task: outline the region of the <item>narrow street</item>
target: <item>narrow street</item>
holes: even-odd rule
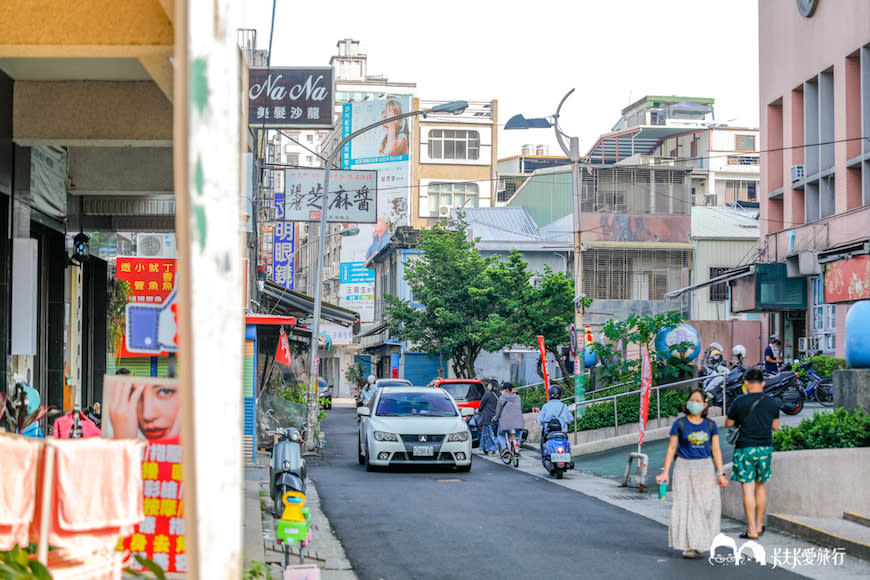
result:
[[[667,547],[667,528],[651,520],[586,495],[483,458],[476,454],[471,473],[461,475],[451,470],[407,469],[369,473],[356,461],[357,426],[352,408],[335,406],[323,424],[328,443],[320,458],[309,459],[309,477],[316,483],[324,511],[343,546],[359,579],[425,578],[564,578],[581,576],[591,578],[642,576],[646,578],[677,578],[710,574],[714,571],[706,560],[683,560],[677,552]],[[715,576],[723,578],[746,578],[747,569],[717,565]],[[780,570],[754,570],[753,577],[781,577],[787,573]]]

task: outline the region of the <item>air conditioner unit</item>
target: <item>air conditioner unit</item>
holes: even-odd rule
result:
[[[505,179],[498,179],[497,186],[497,192],[505,191],[506,189],[506,183]]]
[[[137,247],[136,256],[141,257],[170,258],[177,258],[176,241],[176,237],[174,233],[161,234],[155,233],[140,233],[136,235],[136,243]]]
[[[800,337],[798,340],[798,351],[801,352],[806,352],[807,350],[807,337]]]
[[[441,206],[439,209],[439,216],[444,217],[448,217],[450,213],[450,206]]]
[[[793,182],[801,179],[805,177],[804,167],[803,163],[798,165],[791,166],[791,179]]]
[[[543,277],[539,276],[531,276],[529,279],[529,283],[534,287],[537,289],[540,289],[543,282]]]

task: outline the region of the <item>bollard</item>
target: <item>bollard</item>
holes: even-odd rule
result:
[[[632,487],[636,484],[640,492],[644,492],[647,478],[647,473],[649,460],[647,454],[638,452],[632,452],[629,456],[626,467],[622,487]],[[637,460],[635,469],[635,473],[631,473],[632,469],[632,463]]]

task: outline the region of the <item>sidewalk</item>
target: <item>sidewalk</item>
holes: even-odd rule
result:
[[[270,579],[283,579],[280,566],[281,556],[274,539],[275,524],[270,511],[271,501],[269,494],[268,473],[269,453],[258,452],[255,464],[247,456],[244,470],[243,535],[244,560],[262,563],[268,570]],[[340,542],[335,536],[328,520],[321,510],[319,497],[314,483],[309,477],[306,481],[306,506],[310,510],[312,522],[312,541],[305,549],[305,563],[318,565],[321,580],[357,580]],[[291,565],[299,563],[299,550],[294,548],[290,560]],[[261,500],[266,502],[266,509],[261,509]]]
[[[551,477],[542,466],[539,453],[527,447],[523,447],[518,469],[522,471],[561,486],[589,495],[614,506],[646,517],[667,526],[669,524],[673,498],[669,493],[664,500],[658,500],[657,490],[653,486],[645,493],[641,493],[635,488],[620,488],[622,476],[617,479],[596,476],[583,471],[583,457],[574,457],[578,470],[567,472],[561,481]],[[803,565],[796,556],[791,562],[795,566],[787,565],[782,566],[801,576],[822,580],[845,578],[870,578],[870,562],[846,555],[842,566],[820,565]],[[808,550],[819,551],[823,548],[804,539],[767,529],[761,542],[770,558],[773,554],[794,554],[795,550]],[[721,531],[729,537],[736,538],[746,528],[745,523],[722,516]],[[474,461],[486,460],[502,464],[499,457],[485,456],[475,449]],[[668,538],[665,532],[661,537],[666,544]],[[505,465],[504,469],[515,469]]]

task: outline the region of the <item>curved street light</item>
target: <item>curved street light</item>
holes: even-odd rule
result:
[[[579,139],[565,134],[558,125],[562,105],[575,89],[571,88],[560,101],[555,114],[550,118],[525,118],[521,113],[509,119],[505,125],[505,130],[544,128],[553,127],[560,147],[572,163],[572,188],[573,210],[575,285],[574,293],[575,313],[575,336],[571,337],[576,346],[574,365],[574,387],[575,403],[585,399],[585,380],[584,365],[585,347],[583,317],[583,300],[585,296],[582,285],[581,214],[582,173],[580,167]],[[569,140],[567,146],[565,140]]]
[[[333,164],[345,145],[358,136],[372,129],[397,120],[414,116],[436,113],[461,114],[468,106],[467,101],[460,100],[436,105],[427,109],[408,112],[386,118],[354,131],[340,141],[328,158],[326,164],[323,183],[324,201],[321,213],[316,265],[314,307],[309,363],[310,375],[307,397],[307,426],[305,430],[305,451],[311,453],[317,449],[313,434],[318,412],[318,356],[320,320],[322,309],[322,287],[321,280],[326,236],[322,234],[326,230],[330,173]]]

